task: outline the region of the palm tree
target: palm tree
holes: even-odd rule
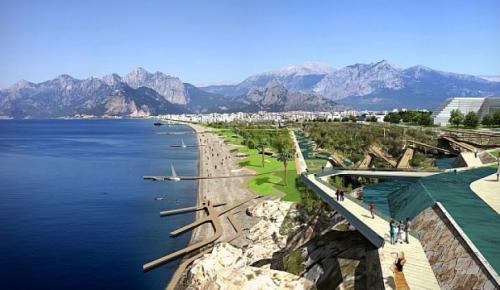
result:
[[[288,148],[283,148],[278,154],[278,158],[277,156],[278,161],[279,161],[283,162],[284,168],[284,185],[287,186],[287,169],[288,161],[293,158],[292,154]]]
[[[262,167],[264,167],[264,154],[265,148],[267,145],[267,144],[263,138],[260,138],[258,143],[257,145],[259,149],[260,147],[262,159]]]

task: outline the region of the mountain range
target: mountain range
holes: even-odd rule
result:
[[[8,88],[0,91],[0,115],[18,118],[45,118],[71,116],[82,114],[101,116],[145,116],[169,113],[247,112],[263,110],[274,111],[304,110],[309,111],[325,111],[348,107],[360,109],[424,108],[432,110],[447,98],[453,96],[487,96],[500,94],[500,83],[490,78],[444,72],[421,66],[416,66],[404,69],[398,68],[385,61],[375,63],[350,65],[337,70],[325,64],[308,63],[301,65],[292,65],[285,68],[251,76],[237,84],[199,87],[183,82],[179,78],[159,72],[151,73],[142,68],[138,68],[123,76],[112,74],[98,78],[78,79],[63,74],[54,79],[39,83],[34,83],[22,80]]]

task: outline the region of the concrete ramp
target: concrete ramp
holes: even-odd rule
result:
[[[369,153],[385,161],[391,165],[392,167],[396,167],[397,165],[397,161],[391,156],[383,151],[380,147],[376,145],[373,145],[369,147]]]
[[[361,169],[365,169],[369,168],[370,165],[373,159],[372,155],[371,155],[367,153],[364,157],[360,164],[359,164],[358,168]]]
[[[478,155],[472,152],[461,152],[457,159],[463,161],[463,165],[465,165],[465,167],[471,167],[482,166],[483,164],[481,161],[481,160]]]
[[[420,147],[425,149],[434,150],[447,154],[453,154],[450,151],[439,147],[430,145],[414,140],[407,140],[407,143],[415,148],[419,148]]]
[[[408,163],[412,160],[414,153],[414,149],[409,147],[407,147],[400,159],[396,167],[399,168],[410,168],[410,164]]]
[[[467,143],[462,142],[457,140],[450,136],[445,135],[440,137],[442,138],[450,143],[450,145],[458,151],[465,152],[465,151],[474,152],[478,149],[477,148]]]

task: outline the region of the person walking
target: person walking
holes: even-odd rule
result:
[[[408,245],[409,241],[409,235],[411,224],[410,218],[408,216],[405,221],[404,227],[405,235],[405,241]]]
[[[496,173],[497,179],[497,181],[499,181],[500,175],[500,166],[499,166]]]
[[[335,192],[337,202],[338,200],[339,202],[340,194],[340,190],[337,188]]]
[[[397,231],[396,228],[395,221],[393,220],[391,220],[389,226],[390,226],[389,230],[390,234],[390,241],[391,245],[393,245],[395,244],[396,232]]]
[[[398,240],[402,245],[403,241],[404,227],[404,224],[402,220],[400,220],[398,226],[397,235],[397,239],[396,243]]]
[[[324,164],[321,168],[322,173],[324,173],[324,168],[325,168]]]
[[[369,206],[369,208],[372,219],[374,219],[374,213],[375,205],[374,203],[370,203]]]
[[[340,201],[344,201],[344,193],[341,189],[340,194]]]

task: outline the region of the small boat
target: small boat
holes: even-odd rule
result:
[[[184,142],[182,138],[181,141],[182,144],[181,145],[182,148],[186,148],[187,147]]]
[[[174,181],[179,181],[181,180],[177,175],[172,164],[171,165],[171,176],[167,178],[169,179],[167,180]]]
[[[156,122],[155,121],[154,126],[161,126],[164,125],[160,122]]]
[[[155,197],[156,202],[157,201],[160,201],[164,199],[164,197]]]

